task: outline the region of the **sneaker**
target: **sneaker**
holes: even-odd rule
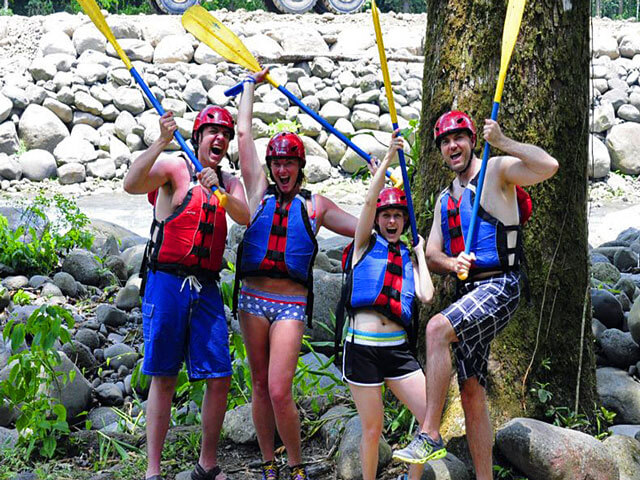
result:
[[[261,466],[263,476],[262,480],[279,480],[279,469],[274,459],[273,461],[264,462]]]
[[[393,452],[393,459],[413,464],[423,464],[429,461],[444,458],[447,453],[441,437],[436,443],[430,436],[425,433],[419,433],[410,443],[408,446],[403,449]]]
[[[299,465],[290,467],[290,480],[308,480],[309,478],[306,471],[305,467],[301,464]]]

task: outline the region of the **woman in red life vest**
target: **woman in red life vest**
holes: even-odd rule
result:
[[[411,260],[411,254],[400,238],[409,223],[406,196],[402,190],[392,187],[384,188],[385,173],[392,159],[403,146],[403,141],[396,130],[392,136],[390,148],[382,162],[375,160],[371,170],[374,175],[358,222],[353,247],[352,267],[347,280],[348,291],[346,299],[350,322],[344,345],[343,366],[343,377],[348,384],[361,419],[362,429],[360,452],[364,480],[375,480],[378,463],[378,446],[383,424],[382,386],[386,385],[411,411],[420,423],[424,417],[426,392],[424,373],[414,354],[415,343],[414,302],[431,303],[434,289],[425,259],[424,240],[420,235],[414,250],[415,260]],[[409,479],[420,479],[423,465],[412,465],[409,471]]]
[[[223,304],[217,284],[227,232],[226,213],[237,223],[248,224],[249,213],[243,188],[238,179],[220,170],[219,163],[224,157],[234,132],[233,120],[228,110],[215,106],[208,106],[195,119],[192,141],[198,158],[204,168],[198,175],[185,156],[168,156],[158,158],[172,140],[177,127],[172,113],[168,112],[160,118],[160,136],[132,165],[124,180],[125,192],[137,194],[149,193],[154,207],[154,217],[146,261],[147,265],[146,287],[142,305],[145,352],[142,373],[152,376],[147,409],[147,448],[148,456],[147,479],[161,480],[160,471],[161,452],[169,424],[172,399],[181,365],[185,360],[190,380],[206,379],[207,388],[202,407],[202,444],[200,457],[191,478],[195,480],[226,480],[217,463],[217,444],[225,412],[231,372],[227,327]],[[215,185],[223,193],[220,200],[210,189]]]
[[[264,463],[262,467],[264,480],[279,479],[278,467],[274,457],[275,428],[286,447],[291,480],[302,480],[308,477],[302,462],[299,415],[292,395],[292,385],[306,319],[310,320],[313,292],[312,276],[314,259],[317,252],[316,234],[322,226],[342,235],[354,237],[357,220],[326,197],[303,190],[301,185],[304,178],[305,154],[303,142],[296,134],[285,132],[275,135],[268,144],[266,160],[271,181],[266,176],[257,153],[251,131],[255,82],[263,82],[267,69],[247,79],[239,106],[238,121],[238,143],[241,171],[245,184],[252,219],[239,248],[236,283],[242,278],[242,288],[238,293],[237,308],[252,375],[252,405],[253,419]]]

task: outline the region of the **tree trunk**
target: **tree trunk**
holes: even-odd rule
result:
[[[503,131],[514,139],[540,146],[559,160],[560,169],[553,179],[527,189],[533,198],[534,214],[524,229],[529,278],[531,283],[531,306],[523,298],[519,309],[509,325],[492,344],[488,391],[491,413],[496,425],[516,416],[544,417],[544,408],[530,390],[546,383],[554,406],[565,406],[591,416],[596,399],[594,358],[589,296],[587,226],[587,167],[589,40],[589,0],[558,1],[540,0],[527,2],[521,28],[508,73],[499,118]],[[431,226],[428,210],[440,192],[452,179],[433,141],[432,128],[439,115],[448,110],[459,109],[469,112],[481,131],[484,118],[490,115],[500,63],[500,48],[507,2],[491,0],[435,0],[427,3],[427,21],[422,120],[420,131],[423,142],[414,182],[419,230],[426,237]],[[463,426],[456,382],[452,381],[442,432],[447,437],[461,435]],[[421,311],[421,324],[452,301],[440,288],[433,308]],[[480,155],[484,142],[480,133],[476,154]]]
[[[618,14],[621,18],[622,17],[624,9],[624,0],[619,0],[618,5]]]
[[[599,18],[602,16],[601,5],[601,0],[595,0],[595,16]]]

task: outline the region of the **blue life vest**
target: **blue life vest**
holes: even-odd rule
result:
[[[401,242],[390,244],[382,235],[374,234],[368,248],[362,257],[353,267],[348,282],[350,289],[348,297],[347,306],[350,315],[360,309],[372,309],[384,315],[407,329],[411,326],[415,294],[415,288],[413,266],[408,248]]]
[[[285,207],[281,206],[275,185],[270,185],[265,192],[262,200],[244,234],[243,239],[238,248],[234,297],[234,312],[237,311],[237,297],[239,289],[239,280],[248,277],[289,278],[308,288],[307,314],[310,321],[313,301],[313,267],[318,248],[318,244],[315,235],[315,209],[311,219],[307,212],[307,200],[312,198],[311,192],[302,189]]]
[[[471,248],[476,257],[471,270],[476,273],[495,270],[506,271],[519,269],[523,254],[522,249],[522,233],[520,225],[506,225],[488,213],[480,205],[478,213],[478,223],[476,227],[475,240]],[[450,188],[445,189],[440,195],[441,209],[441,229],[443,237],[444,251],[448,256],[456,256],[465,249],[465,244],[470,226],[476,189],[477,175],[464,190],[460,198],[456,201],[450,194]],[[517,231],[517,238],[514,247],[508,247],[507,239],[509,232]]]

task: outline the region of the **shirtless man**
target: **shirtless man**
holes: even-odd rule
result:
[[[425,419],[420,432],[405,449],[394,452],[394,458],[411,463],[422,463],[445,456],[446,452],[439,430],[451,372],[450,344],[456,357],[457,372],[465,418],[468,442],[478,480],[492,479],[492,454],[493,436],[485,393],[490,342],[507,324],[518,305],[520,293],[520,259],[522,251],[516,185],[533,185],[552,177],[558,169],[558,162],[539,147],[518,142],[504,135],[496,121],[486,119],[483,134],[485,141],[507,155],[489,159],[483,188],[474,243],[470,255],[464,254],[464,242],[469,231],[478,175],[482,161],[474,155],[477,128],[464,112],[452,111],[443,114],[436,123],[433,136],[445,163],[456,175],[451,185],[441,193],[435,207],[433,225],[427,242],[426,253],[429,271],[444,274],[468,273],[467,280],[457,284],[456,302],[429,320],[426,330],[426,371],[427,405]]]
[[[142,307],[145,353],[142,372],[152,377],[147,409],[147,441],[148,463],[145,479],[161,480],[160,471],[161,452],[169,425],[171,403],[182,362],[186,362],[189,378],[193,380],[206,379],[207,387],[202,406],[202,444],[199,460],[191,476],[192,480],[222,480],[227,479],[217,464],[217,445],[225,411],[232,370],[229,351],[227,326],[222,301],[217,283],[227,234],[226,213],[238,224],[248,224],[249,214],[243,187],[238,179],[221,170],[219,166],[234,135],[233,119],[226,109],[209,105],[197,115],[194,125],[192,141],[198,158],[204,168],[198,175],[186,157],[159,157],[171,141],[177,126],[170,111],[160,118],[160,136],[133,164],[124,180],[124,190],[133,194],[149,193],[154,207],[154,216],[148,248],[146,286]],[[219,188],[218,196],[212,193],[211,186]]]

